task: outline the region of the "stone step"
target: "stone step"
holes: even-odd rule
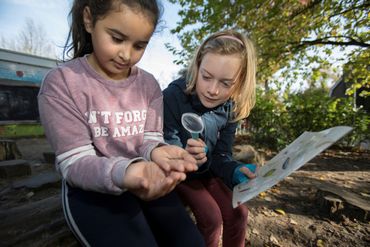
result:
[[[29,161],[18,159],[14,159],[16,160],[12,160],[0,161],[0,178],[4,178],[5,179],[30,175],[31,175],[31,167]]]
[[[58,185],[61,179],[61,177],[54,171],[44,171],[44,172],[19,180],[13,182],[12,187],[16,189],[24,187],[27,188],[32,189],[36,189],[40,188],[44,186]]]

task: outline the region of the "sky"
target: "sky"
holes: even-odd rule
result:
[[[68,14],[73,0],[0,0],[0,36],[8,40],[14,40],[24,27],[27,19],[32,19],[36,25],[41,25],[49,38],[50,42],[56,46],[57,55],[61,55],[62,47],[65,43],[69,29]],[[162,16],[163,23],[161,26],[163,30],[154,34],[146,50],[144,55],[138,65],[142,68],[153,74],[163,89],[175,78],[181,67],[174,64],[173,60],[175,59],[174,55],[166,49],[164,44],[168,42],[174,45],[175,47],[180,48],[180,43],[176,36],[170,33],[170,29],[175,27],[177,22],[180,20],[177,14],[180,6],[167,2],[169,1],[162,0],[162,4],[164,8],[163,18]]]

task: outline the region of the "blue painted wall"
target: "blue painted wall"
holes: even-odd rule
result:
[[[11,63],[4,61],[0,61],[0,80],[4,79],[7,80],[21,81],[27,83],[39,86],[40,85],[45,74],[50,70],[49,68],[45,68],[28,65],[21,64]]]

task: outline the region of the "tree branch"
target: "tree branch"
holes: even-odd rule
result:
[[[292,20],[296,17],[313,8],[317,5],[321,3],[323,1],[321,0],[317,0],[310,2],[308,5],[300,9],[296,12],[292,13],[291,17],[290,15],[291,20]]]
[[[335,41],[327,40],[327,38],[314,40],[306,41],[302,41],[300,45],[297,46],[306,46],[322,44],[326,45],[345,46],[357,46],[366,48],[370,47],[370,44],[368,43],[355,40],[354,39],[349,37],[344,37],[350,40],[348,41]]]
[[[341,16],[345,14],[346,13],[353,11],[357,9],[365,9],[363,10],[369,9],[370,5],[370,4],[366,3],[364,3],[364,4],[356,6],[354,6],[351,8],[345,10],[341,12],[333,14],[334,15],[330,15],[328,19],[330,20],[332,18],[336,16]]]

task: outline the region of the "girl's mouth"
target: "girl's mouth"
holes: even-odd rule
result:
[[[114,60],[114,64],[116,68],[121,69],[125,69],[129,68],[129,64],[125,64],[119,63],[115,61]]]

